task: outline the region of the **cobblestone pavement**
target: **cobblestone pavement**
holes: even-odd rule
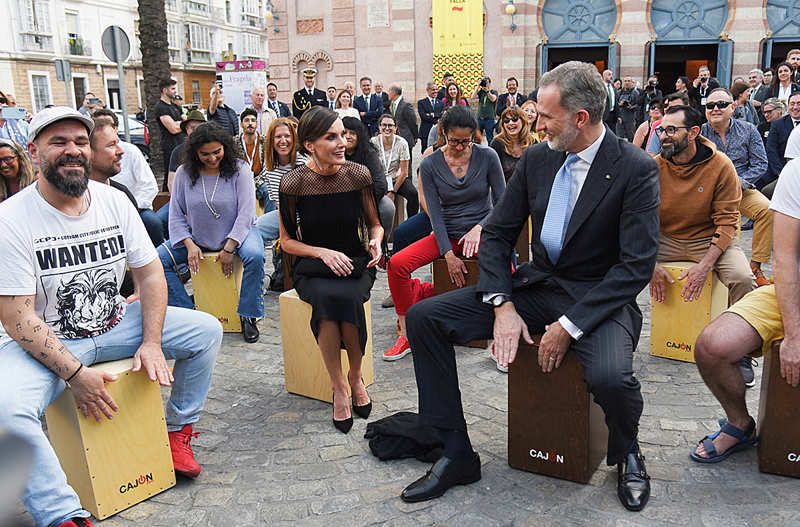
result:
[[[466,416],[472,441],[483,462],[483,479],[472,485],[452,489],[441,499],[412,505],[403,503],[398,496],[403,487],[423,474],[429,466],[416,460],[381,462],[372,456],[363,435],[367,421],[357,419],[349,435],[338,433],[331,424],[331,406],[285,392],[277,293],[268,293],[260,343],[247,346],[238,334],[225,336],[205,410],[196,430],[202,433],[192,444],[204,472],[195,480],[180,479],[175,487],[98,524],[103,527],[152,526],[307,526],[372,525],[403,526],[609,526],[680,525],[685,526],[800,525],[800,484],[794,479],[759,473],[755,448],[717,465],[700,465],[688,459],[688,452],[702,436],[714,430],[722,411],[702,382],[694,365],[649,356],[649,299],[645,291],[638,298],[646,319],[634,365],[646,401],[639,436],[653,484],[650,503],[641,513],[626,512],[616,499],[616,470],[602,465],[587,486],[512,469],[507,463],[507,376],[497,371],[486,350],[457,348],[458,366]],[[379,273],[372,295],[372,308],[376,382],[368,389],[374,403],[371,421],[404,410],[418,410],[412,358],[386,363],[378,356],[395,342],[394,310],[380,308],[380,302],[388,293],[386,273]],[[757,413],[758,386],[748,391],[748,408]],[[31,527],[31,519],[20,507],[15,526]],[[745,231],[742,242],[749,252],[751,233]]]

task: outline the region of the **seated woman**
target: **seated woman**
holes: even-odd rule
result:
[[[424,290],[411,279],[411,273],[443,255],[446,260],[451,281],[458,287],[463,287],[466,267],[456,254],[471,258],[477,255],[482,227],[491,209],[499,200],[505,188],[505,184],[499,158],[493,149],[473,143],[474,132],[479,127],[474,113],[470,108],[457,106],[444,113],[441,126],[446,145],[426,157],[420,165],[420,175],[433,233],[394,254],[389,264],[388,275],[390,289],[399,321],[400,334],[395,345],[383,355],[384,360],[396,360],[410,353],[410,346],[406,337],[405,316],[407,311],[419,298]]]
[[[333,425],[342,432],[348,433],[353,423],[347,391],[348,383],[353,397],[353,411],[365,420],[369,415],[372,405],[362,378],[362,359],[367,339],[366,318],[363,305],[369,298],[375,275],[374,267],[380,259],[383,230],[378,219],[370,174],[364,166],[345,160],[346,143],[344,126],[335,111],[316,106],[304,113],[298,127],[298,143],[300,151],[310,156],[311,161],[285,175],[280,186],[280,238],[283,251],[295,257],[290,264],[295,288],[300,298],[312,306],[311,329],[321,350],[322,358],[330,377],[333,393]],[[343,342],[347,351],[349,370],[346,381],[342,372],[340,347]]]
[[[493,140],[491,146],[499,156],[504,176],[506,182],[510,179],[519,160],[525,148],[539,141],[530,133],[526,117],[522,109],[518,107],[508,107],[502,112],[500,120],[501,132]]]
[[[352,94],[345,89],[340,91],[336,98],[335,109],[340,118],[351,117],[360,120],[360,112],[352,106]]]
[[[0,138],[0,177],[0,202],[15,194],[20,190],[34,182],[37,178],[32,164],[23,148],[12,140]]]
[[[260,338],[256,322],[263,314],[264,245],[257,229],[253,229],[255,222],[255,192],[252,171],[246,163],[236,157],[237,150],[230,134],[214,122],[199,125],[189,138],[184,151],[184,161],[175,174],[170,202],[169,227],[170,239],[157,248],[168,284],[168,305],[189,308],[195,307],[178,276],[178,266],[186,263],[193,274],[199,272],[199,260],[203,258],[203,252],[220,251],[215,261],[220,263],[224,274],[229,277],[233,271],[233,257],[238,253],[243,265],[243,275],[237,312],[241,318],[244,341],[252,343]]]
[[[394,200],[396,194],[406,198],[406,208],[407,218],[415,215],[419,210],[419,200],[417,190],[414,186],[412,179],[408,177],[410,153],[408,144],[405,139],[396,134],[397,127],[394,117],[389,114],[383,114],[379,119],[379,134],[370,140],[377,150],[384,167],[387,184],[389,190],[387,194],[390,199]]]

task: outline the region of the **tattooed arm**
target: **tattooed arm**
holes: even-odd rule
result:
[[[63,380],[68,379],[76,373],[70,380],[69,384],[78,405],[84,416],[88,418],[91,413],[99,423],[103,414],[110,420],[118,408],[110,394],[106,391],[104,383],[116,380],[116,375],[80,367],[81,363],[64,345],[47,324],[38,317],[34,309],[34,296],[29,296],[0,296],[0,321],[8,334],[29,354]]]

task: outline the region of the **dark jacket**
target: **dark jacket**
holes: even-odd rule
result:
[[[478,259],[480,270],[476,291],[481,296],[486,293],[522,294],[526,288],[551,279],[572,297],[574,304],[564,315],[586,334],[608,319],[614,319],[629,332],[635,343],[638,338],[642,319],[636,300],[637,295],[650,282],[656,261],[659,236],[659,170],[655,161],[640,149],[606,130],[606,134],[589,171],[569,221],[559,259],[552,263],[539,238],[555,176],[566,159],[565,153],[551,150],[547,143],[540,143],[525,150],[501,200],[493,209],[483,229]],[[529,214],[532,219],[532,261],[519,266],[512,276],[510,256]]]
[[[509,93],[503,93],[498,96],[496,103],[496,114],[498,117],[501,116],[503,111],[508,107],[509,103]],[[516,106],[521,107],[523,103],[528,99],[524,94],[518,92],[515,94],[516,98]]]
[[[313,90],[313,95],[309,95],[307,89],[304,87],[294,93],[292,101],[292,111],[295,118],[300,119],[305,111],[309,109],[313,106],[318,106],[327,107],[327,97],[326,92],[315,88]]]
[[[766,149],[768,164],[768,171],[765,179],[765,183],[775,180],[780,174],[785,164],[785,160],[784,155],[788,139],[794,127],[791,116],[788,114],[772,121],[767,139]]]
[[[397,134],[404,138],[408,142],[409,149],[413,149],[419,135],[419,131],[415,112],[411,103],[402,98],[397,107],[395,114],[395,119],[397,126]]]
[[[287,104],[276,100],[279,110],[278,117],[289,117],[292,115],[290,110]],[[274,109],[272,101],[267,100],[265,104],[271,109],[275,110]]]
[[[213,115],[208,111],[208,120],[215,122],[224,128],[233,136],[239,135],[239,122],[237,114],[234,110],[226,105],[219,107],[217,107]]]
[[[369,107],[368,108],[364,94],[358,96],[353,99],[353,107],[360,112],[365,112],[365,115],[361,116],[362,122],[368,127],[370,135],[374,135],[378,130],[378,119],[384,112],[381,98],[373,93],[370,99]]]

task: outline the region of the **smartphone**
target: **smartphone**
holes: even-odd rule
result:
[[[0,116],[4,119],[25,119],[27,114],[27,110],[23,108],[13,107],[6,107],[2,109]]]
[[[100,99],[98,98],[90,98],[89,101],[90,104],[98,104],[100,103]]]

